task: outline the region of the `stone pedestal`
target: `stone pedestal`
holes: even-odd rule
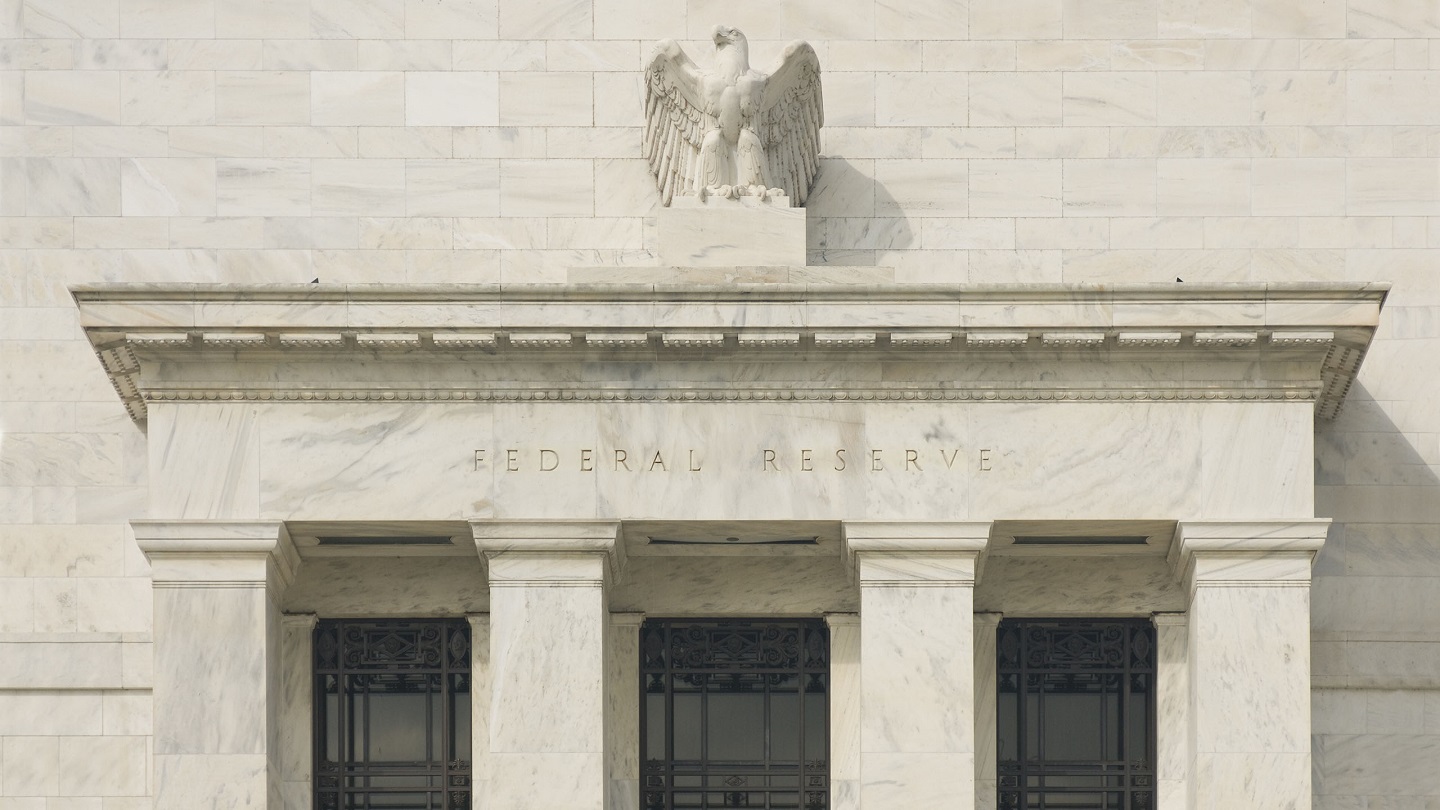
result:
[[[804,266],[806,262],[806,213],[804,208],[791,208],[788,196],[764,200],[754,197],[743,197],[734,200],[712,196],[703,202],[696,197],[675,197],[670,206],[657,211],[659,264],[683,267],[754,266]]]
[[[154,713],[155,807],[164,810],[191,810],[198,807],[235,808],[281,807],[282,769],[280,720],[282,624],[278,601],[299,561],[281,522],[133,521],[134,532],[151,565],[154,593]]]
[[[971,810],[975,794],[974,616],[973,594],[978,558],[988,542],[989,523],[886,523],[854,522],[843,525],[848,552],[853,554],[861,589],[861,805],[867,810],[909,810],[940,807]]]
[[[1325,539],[1329,520],[1180,523],[1171,555],[1190,592],[1188,640],[1192,761],[1189,772],[1192,807],[1279,810],[1307,810],[1311,805],[1310,670],[1310,617],[1309,594],[1312,561]]]
[[[486,807],[508,810],[604,810],[606,792],[604,733],[606,665],[605,642],[609,624],[604,586],[617,564],[617,522],[539,521],[533,522],[474,522],[472,526],[478,548],[488,560],[490,590],[490,686],[488,796]]]

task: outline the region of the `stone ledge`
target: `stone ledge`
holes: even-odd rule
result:
[[[887,285],[787,285],[703,287],[646,285],[524,286],[453,286],[175,285],[125,284],[76,288],[82,324],[133,419],[144,421],[147,401],[439,400],[444,401],[713,401],[806,399],[1073,400],[1311,400],[1322,419],[1336,415],[1374,333],[1388,288],[1384,285],[1024,285],[945,287]],[[579,377],[561,386],[535,364],[604,362],[653,369],[667,363],[861,364],[878,362],[925,363],[938,373],[903,367],[878,382],[828,377],[775,380],[662,375],[637,385]],[[254,372],[263,365],[327,362],[343,357],[390,369],[366,384],[327,384],[306,378],[284,383]],[[504,368],[509,378],[446,383],[440,374],[408,380],[405,367],[420,364],[434,372],[444,366]],[[1211,370],[1204,379],[1147,377],[1142,365],[1227,362],[1234,371]],[[155,369],[205,366],[204,381],[162,378]],[[1004,366],[1044,367],[1053,373],[1005,378]],[[1254,374],[1254,362],[1276,363],[1277,372]],[[989,363],[995,380],[972,372]],[[834,340],[839,335],[864,335],[866,340]],[[1214,337],[1244,334],[1244,341]]]

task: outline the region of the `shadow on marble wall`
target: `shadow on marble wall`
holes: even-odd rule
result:
[[[809,215],[807,241],[809,263],[813,265],[872,266],[884,264],[881,260],[890,251],[919,248],[919,238],[912,221],[904,215],[901,205],[874,176],[874,161],[839,158],[822,158],[819,172],[806,206]]]
[[[1375,688],[1440,688],[1440,656],[1440,536],[1434,527],[1440,522],[1440,475],[1434,462],[1436,434],[1406,431],[1392,420],[1392,402],[1377,399],[1362,384],[1356,383],[1338,420],[1317,425],[1315,455],[1315,514],[1335,520],[1328,540],[1316,561],[1312,609],[1317,685]]]

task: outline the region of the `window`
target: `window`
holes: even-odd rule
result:
[[[1002,810],[1152,810],[1155,805],[1155,632],[1149,621],[1004,620],[998,629],[998,807]]]
[[[644,622],[641,639],[642,810],[683,810],[738,807],[771,809],[822,810],[828,807],[828,632],[821,621],[651,621]]]
[[[315,807],[319,810],[464,810],[470,807],[471,762],[470,723],[470,641],[468,624],[462,620],[402,621],[337,621],[318,622],[314,638],[315,692]]]

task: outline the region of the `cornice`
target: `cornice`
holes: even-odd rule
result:
[[[271,285],[109,284],[74,288],[83,327],[132,417],[143,422],[149,401],[694,401],[1046,401],[1313,400],[1322,419],[1337,414],[1375,330],[1388,286],[1375,284],[1099,285],[757,285],[751,286],[557,285]],[[795,383],[685,379],[632,385],[584,381],[556,384],[553,376],[499,383],[357,383],[283,382],[261,373],[193,382],[147,374],[147,364],[269,364],[363,360],[378,363],[481,363],[519,368],[540,363],[825,363],[873,360],[909,364],[1147,362],[1302,360],[1315,368],[1307,379],[1255,380],[1198,375],[1170,381],[1054,381],[1041,376],[1021,382],[973,381],[916,372],[877,384],[827,380]]]

